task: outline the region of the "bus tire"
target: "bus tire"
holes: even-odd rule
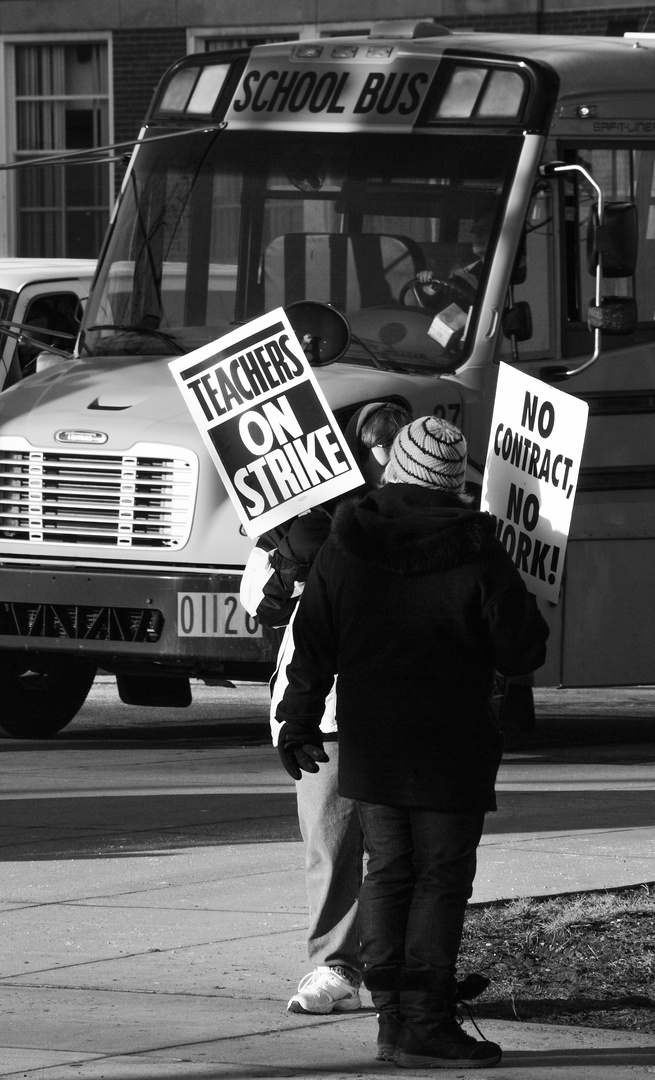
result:
[[[92,686],[97,668],[92,662],[76,660],[61,656],[43,657],[5,657],[0,657],[0,736],[18,739],[36,739],[47,738],[63,729],[75,716],[83,704]]]

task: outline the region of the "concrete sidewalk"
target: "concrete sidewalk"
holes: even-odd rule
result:
[[[285,1005],[305,967],[306,910],[302,846],[296,840],[176,847],[174,843],[146,853],[136,843],[99,856],[89,849],[72,858],[4,857],[1,892],[0,1077],[39,1080],[182,1080],[299,1077],[309,1080],[416,1075],[413,1071],[373,1062],[377,1023],[369,1001],[360,1014],[320,1017],[287,1014]],[[481,848],[474,902],[655,881],[655,754],[636,754],[619,764],[599,746],[594,752],[581,746],[579,752],[554,748],[542,754],[516,752],[504,763],[499,782],[500,812],[490,816]],[[505,1053],[502,1065],[470,1074],[500,1080],[628,1080],[655,1075],[655,1035],[486,1020],[481,1025],[487,1037],[500,1043]],[[280,792],[291,786],[266,747],[199,752],[198,790]],[[520,819],[526,790],[550,792],[546,820]],[[72,772],[60,778],[62,795],[74,795],[80,835],[93,791],[73,788]],[[601,808],[590,825],[587,811],[590,795],[602,789]],[[147,795],[174,791],[163,773]],[[134,789],[138,789],[142,749],[134,748]],[[448,1078],[470,1075],[460,1067],[436,1072]],[[75,775],[83,778],[84,751],[78,748]],[[166,752],[158,747],[158,760],[166,766]]]

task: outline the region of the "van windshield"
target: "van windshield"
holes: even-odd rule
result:
[[[388,367],[445,370],[465,348],[498,219],[520,151],[521,138],[418,134],[253,132],[197,131],[140,146],[133,164],[84,318],[82,354],[91,356],[176,355],[204,345],[269,310],[309,299],[331,304],[344,314],[351,327],[352,341],[344,362]],[[436,314],[453,308],[458,331],[445,346],[426,333]]]

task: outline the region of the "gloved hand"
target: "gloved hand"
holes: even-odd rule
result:
[[[320,733],[310,736],[300,732],[294,725],[287,722],[282,724],[280,729],[277,747],[283,766],[292,778],[297,781],[301,779],[303,771],[314,773],[320,771],[316,762],[328,762],[329,758],[325,751]]]
[[[303,514],[294,520],[287,535],[281,542],[279,546],[279,551],[285,558],[289,558],[302,565],[311,564],[329,534],[331,523],[331,519],[327,512],[321,509],[312,509],[309,513]]]

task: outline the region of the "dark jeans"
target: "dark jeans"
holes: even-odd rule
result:
[[[484,823],[484,814],[448,814],[421,808],[391,807],[359,802],[358,806],[369,856],[367,874],[361,886],[359,904],[360,958],[364,967],[364,978],[377,1008],[392,1007],[397,1000],[401,983],[406,988],[429,984],[445,994],[454,990],[455,973],[467,902],[471,895],[476,868],[476,853]]]

